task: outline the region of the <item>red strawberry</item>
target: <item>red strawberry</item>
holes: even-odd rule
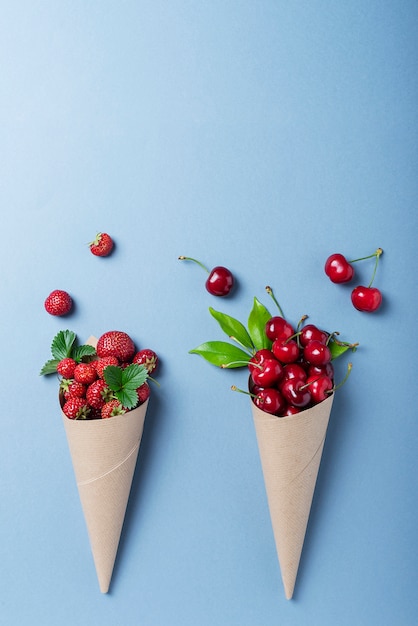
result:
[[[102,257],[109,255],[113,248],[113,241],[111,237],[106,233],[98,233],[94,241],[92,241],[89,245],[91,251],[94,255]]]
[[[101,409],[107,401],[108,402],[112,397],[112,393],[107,385],[104,380],[98,379],[88,386],[86,393],[86,397],[88,404],[92,407],[96,409]]]
[[[46,299],[44,303],[44,307],[49,314],[56,316],[61,316],[65,315],[71,311],[72,305],[72,300],[70,295],[66,292],[62,290],[53,290]]]
[[[70,397],[64,404],[62,409],[64,413],[68,418],[73,419],[85,419],[89,416],[90,410],[86,400],[82,398],[74,397]]]
[[[60,385],[60,389],[63,393],[65,399],[69,399],[71,397],[77,397],[84,398],[86,394],[86,386],[82,383],[72,379],[63,379]]]
[[[120,403],[116,398],[105,403],[101,410],[101,417],[104,419],[119,415],[126,413],[126,410]]]
[[[158,356],[153,350],[149,349],[143,349],[137,352],[132,361],[134,363],[145,366],[149,374],[150,374],[156,370],[158,365]]]
[[[117,358],[113,356],[107,356],[109,357],[104,357],[100,358],[95,361],[93,361],[98,377],[102,379],[104,378],[104,374],[103,373],[106,367],[110,365],[118,366],[119,362]]]
[[[57,372],[62,376],[67,379],[74,378],[74,370],[77,364],[75,360],[69,357],[63,359],[58,363],[57,368]]]
[[[150,395],[150,390],[149,385],[145,382],[136,390],[139,404],[143,404],[148,398]]]
[[[92,363],[80,363],[75,366],[74,372],[74,376],[75,380],[84,384],[89,385],[97,379],[97,375],[95,367],[90,364]]]
[[[132,340],[127,333],[120,331],[110,331],[103,334],[98,340],[96,350],[98,357],[116,356],[121,362],[126,361],[130,361],[135,352],[135,346]]]

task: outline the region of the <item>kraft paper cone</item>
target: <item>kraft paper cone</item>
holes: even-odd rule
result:
[[[293,594],[312,501],[333,401],[333,394],[329,398],[313,407],[293,416],[279,418],[262,411],[251,402],[252,410],[266,490],[275,541],[286,598],[291,599]]]
[[[135,409],[124,414],[106,419],[86,420],[71,420],[62,413],[62,417],[90,542],[101,593],[108,593],[126,510],[141,440],[148,401]],[[94,338],[90,338],[88,342],[94,345]]]

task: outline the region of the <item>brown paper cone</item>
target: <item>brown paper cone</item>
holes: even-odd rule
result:
[[[291,599],[293,594],[313,496],[333,400],[333,394],[324,401],[296,415],[280,418],[261,411],[251,402],[254,421],[271,519],[286,598]]]
[[[135,468],[148,404],[148,399],[144,404],[125,414],[102,420],[71,420],[62,413],[62,417],[87,528],[101,593],[108,592]],[[90,338],[88,342],[94,345],[94,338]]]

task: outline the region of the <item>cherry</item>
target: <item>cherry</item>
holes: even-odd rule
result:
[[[296,363],[286,364],[283,368],[283,380],[290,379],[298,379],[306,381],[307,375],[306,371],[300,364]]]
[[[281,393],[277,389],[273,388],[266,388],[259,390],[253,400],[254,404],[259,408],[264,411],[268,413],[277,415],[281,413],[286,408],[286,403]]]
[[[354,275],[354,269],[352,266],[342,254],[337,253],[329,256],[325,264],[325,272],[332,282],[337,283],[345,283],[351,281]]]
[[[323,375],[318,377],[314,375],[308,378],[306,382],[306,386],[308,386],[311,394],[312,399],[314,403],[319,403],[326,399],[330,394],[333,389],[333,384],[332,380],[328,377]]]
[[[216,266],[211,271],[199,261],[193,258],[180,255],[179,260],[187,260],[195,262],[203,268],[209,275],[205,284],[206,290],[213,295],[222,297],[228,295],[234,286],[234,277],[230,270],[222,266]]]
[[[321,366],[325,365],[331,361],[332,356],[329,347],[325,344],[317,340],[313,340],[303,349],[303,356],[306,361],[312,365],[317,365]]]
[[[273,316],[266,324],[265,329],[265,333],[268,338],[272,341],[279,340],[279,339],[283,341],[291,337],[295,332],[293,328],[283,317],[279,316]]]
[[[302,328],[299,337],[300,345],[305,346],[311,341],[315,339],[323,343],[326,343],[328,339],[328,333],[319,329],[313,324],[309,324]]]
[[[273,353],[277,359],[283,363],[292,363],[298,360],[300,353],[300,349],[296,341],[292,339],[284,341],[281,341],[280,339],[273,342],[272,349]]]
[[[318,377],[323,375],[328,377],[333,380],[334,376],[334,368],[332,362],[329,362],[322,366],[314,365],[310,365],[308,371],[308,377],[314,376]]]
[[[311,401],[311,394],[308,387],[304,381],[295,379],[287,379],[281,387],[281,391],[286,401],[291,405],[300,408],[306,407]]]
[[[283,369],[281,364],[274,358],[265,358],[260,363],[253,366],[253,370],[251,372],[251,378],[256,385],[263,387],[273,387],[281,378]]]
[[[281,415],[284,417],[285,416],[291,416],[301,412],[301,408],[292,405],[288,405]]]
[[[357,286],[353,290],[351,295],[351,299],[354,306],[357,310],[365,312],[373,312],[377,310],[380,306],[382,302],[382,295],[379,289],[374,287]]]

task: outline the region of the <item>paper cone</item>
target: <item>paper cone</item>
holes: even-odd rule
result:
[[[106,419],[84,420],[71,420],[62,413],[62,417],[72,461],[79,494],[83,510],[101,593],[107,593],[109,588],[138,454],[148,403],[148,399],[144,404],[135,409],[124,414]],[[94,345],[94,338],[90,338],[88,342]]]
[[[313,496],[333,400],[333,395],[313,407],[293,416],[279,418],[262,411],[251,402],[252,410],[266,490],[275,541],[286,598],[291,599],[293,594]]]

